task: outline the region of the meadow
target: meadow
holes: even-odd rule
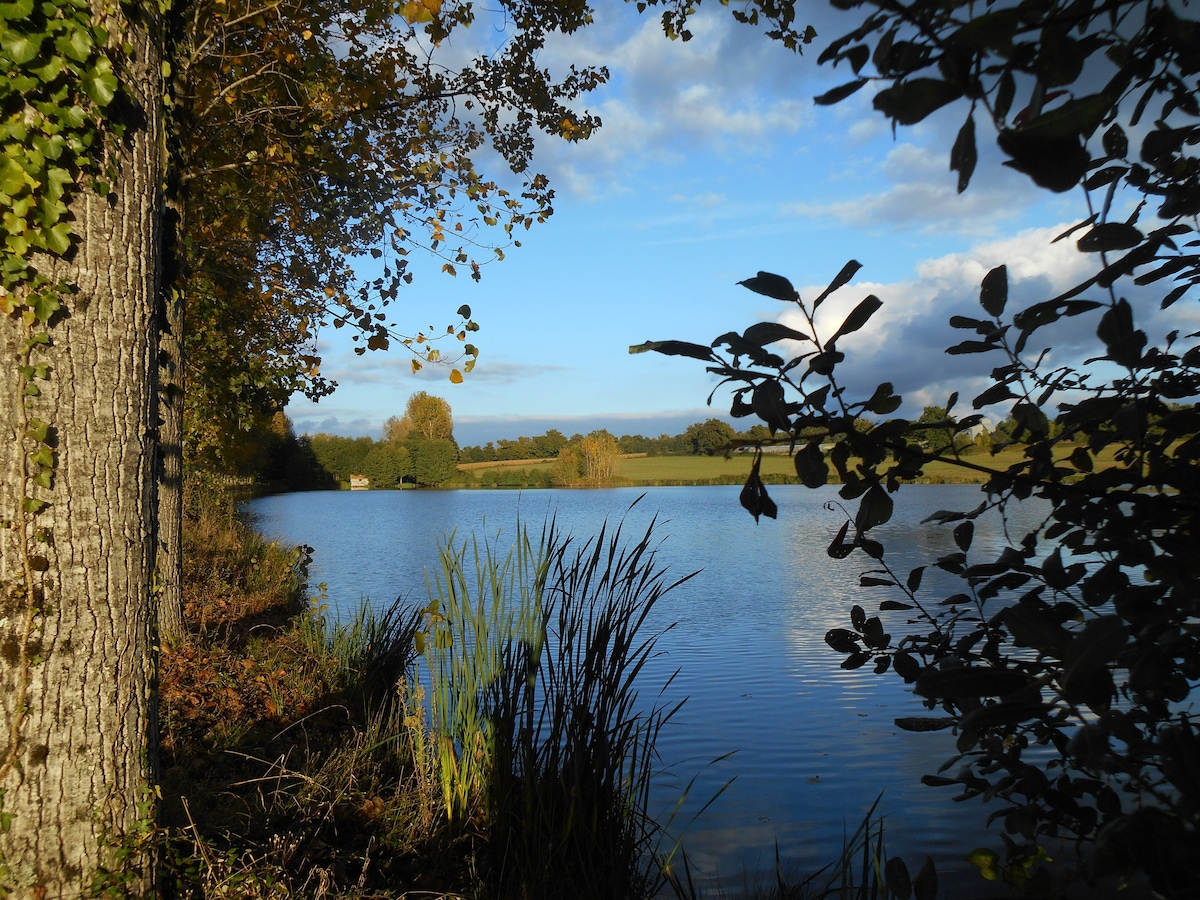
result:
[[[626,454],[616,462],[614,484],[625,486],[732,484],[744,483],[753,465],[753,453],[735,452],[729,456],[683,455],[649,456],[645,454]],[[555,472],[556,459],[512,460],[459,465],[459,471],[463,477],[457,486],[508,487],[548,486]],[[934,484],[983,483],[988,479],[987,469],[1003,470],[1022,461],[1024,450],[1019,447],[1008,447],[993,454],[978,451],[965,454],[958,460],[936,461],[926,465],[924,477],[917,482]],[[784,453],[767,453],[763,455],[760,472],[765,483],[798,483],[792,458]],[[1114,462],[1114,450],[1106,449],[1095,456],[1096,468],[1105,468]],[[1075,449],[1075,445],[1065,444],[1056,455],[1064,459]],[[831,470],[831,480],[836,480],[836,472]]]

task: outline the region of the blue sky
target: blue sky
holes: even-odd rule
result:
[[[833,108],[815,107],[811,98],[850,78],[848,71],[816,66],[817,55],[854,20],[813,3],[817,40],[802,56],[792,54],[714,5],[701,7],[690,43],[667,42],[654,15],[638,16],[628,4],[604,3],[595,25],[549,46],[541,59],[553,72],[570,63],[609,65],[612,81],[583,100],[604,126],[584,144],[542,140],[534,162],[557,190],[554,216],[522,236],[523,246],[484,268],[482,283],[439,273],[440,260],[415,261],[415,279],[392,314],[402,329],[445,328],[460,304],[469,304],[482,330],[472,338],[481,351],[477,366],[460,386],[447,381],[448,369],[430,366],[415,376],[403,350],[354,356],[347,334],[328,329],[320,335],[325,373],[340,383],[337,392],[315,404],[298,397],[287,408],[298,432],[379,436],[386,417],[401,414],[409,395],[420,389],[444,397],[452,406],[460,445],[558,429],[570,434],[604,426],[617,433],[676,433],[689,423],[729,411],[726,393],[704,407],[714,383],[698,361],[627,352],[630,344],[676,338],[705,344],[726,331],[782,317],[787,307],[736,285],[760,269],[783,274],[810,298],[852,257],[864,264],[857,279],[821,307],[831,324],[870,292],[886,302],[865,330],[838,344],[848,354],[850,385],[869,392],[879,381],[892,380],[911,411],[983,385],[972,373],[979,357],[949,357],[943,349],[960,340],[945,324],[951,314],[976,315],[979,280],[990,267],[1005,262],[1015,298],[1043,299],[1085,278],[1087,261],[1068,240],[1052,246],[1049,239],[1085,214],[1081,194],[1049,195],[1002,166],[986,121],[980,121],[980,163],[968,192],[957,196],[948,152],[967,109],[957,103],[894,136],[889,123],[872,110],[870,87]],[[1061,332],[1055,352],[1069,354],[1072,335]]]

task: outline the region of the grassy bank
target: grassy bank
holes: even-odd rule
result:
[[[670,586],[655,563],[649,535],[629,538],[611,530],[581,544],[547,530],[538,541],[526,536],[510,554],[471,540],[445,555],[438,585],[424,610],[394,608],[339,627],[327,622],[305,597],[304,553],[269,543],[245,526],[216,490],[189,491],[186,537],[186,611],[192,634],[162,659],[162,822],[167,845],[164,894],[183,897],[650,897],[665,885],[658,855],[664,832],[645,813],[654,739],[672,711],[638,706],[633,677],[655,645],[644,627],[646,612]],[[425,654],[427,684],[416,678],[418,654]]]

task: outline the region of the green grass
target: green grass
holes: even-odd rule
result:
[[[691,455],[677,456],[624,456],[617,462],[615,485],[623,486],[742,484],[749,474],[753,459],[752,453],[735,453],[731,457]],[[976,466],[1002,470],[1018,463],[1024,458],[1021,448],[1007,448],[994,455],[982,451],[962,455],[963,466],[950,461],[935,461],[925,466],[924,483],[983,483],[989,476],[971,467]],[[761,477],[768,483],[798,483],[792,459],[785,454],[764,453],[761,467]],[[509,473],[548,471],[555,465],[555,459],[470,464],[470,471],[477,478],[490,467],[502,467]],[[1109,448],[1095,456],[1096,468],[1113,465],[1115,449]],[[1063,445],[1058,456],[1065,458],[1074,449],[1074,445]],[[831,468],[831,480],[837,477]]]

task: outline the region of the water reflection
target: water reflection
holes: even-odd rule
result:
[[[676,623],[659,642],[663,652],[645,669],[645,691],[654,691],[678,668],[679,673],[662,700],[689,699],[659,742],[663,765],[656,801],[668,816],[690,778],[697,778],[674,823],[686,827],[685,845],[699,871],[741,883],[743,870],[774,869],[776,842],[785,864],[808,872],[830,861],[881,791],[889,852],[903,854],[915,868],[926,853],[934,856],[945,884],[969,885],[971,896],[987,893],[962,856],[975,845],[999,846],[999,838],[982,826],[990,807],[950,803],[952,790],[921,787],[919,780],[953,753],[952,735],[899,732],[893,719],[925,711],[896,675],[839,669],[841,656],[825,646],[823,635],[831,627],[846,627],[853,602],[874,610],[887,589],[858,587],[858,574],[875,563],[861,554],[834,561],[824,551],[845,515],[823,505],[837,498],[835,489],[772,488],[781,518],[757,524],[737,506],[738,488],[654,488],[630,511],[641,490],[509,492],[386,492],[295,494],[256,500],[251,506],[266,534],[315,547],[313,582],[326,582],[330,608],[343,616],[366,597],[383,605],[399,595],[424,603],[426,569],[436,567],[438,542],[452,531],[510,539],[518,514],[534,533],[551,514],[563,528],[583,537],[624,516],[626,532],[636,539],[657,516],[663,538],[659,559],[676,577],[701,568],[703,573],[664,598],[653,622],[658,629]],[[920,522],[936,509],[968,509],[979,503],[977,488],[929,485],[900,492],[894,520],[879,531],[899,574],[953,549],[950,529]],[[998,519],[977,523],[975,545],[985,552],[998,550],[1004,534]],[[922,590],[934,598],[943,586],[931,569]],[[733,783],[703,816],[690,818],[732,778]],[[1025,508],[1017,516],[1033,519],[1039,510]]]

